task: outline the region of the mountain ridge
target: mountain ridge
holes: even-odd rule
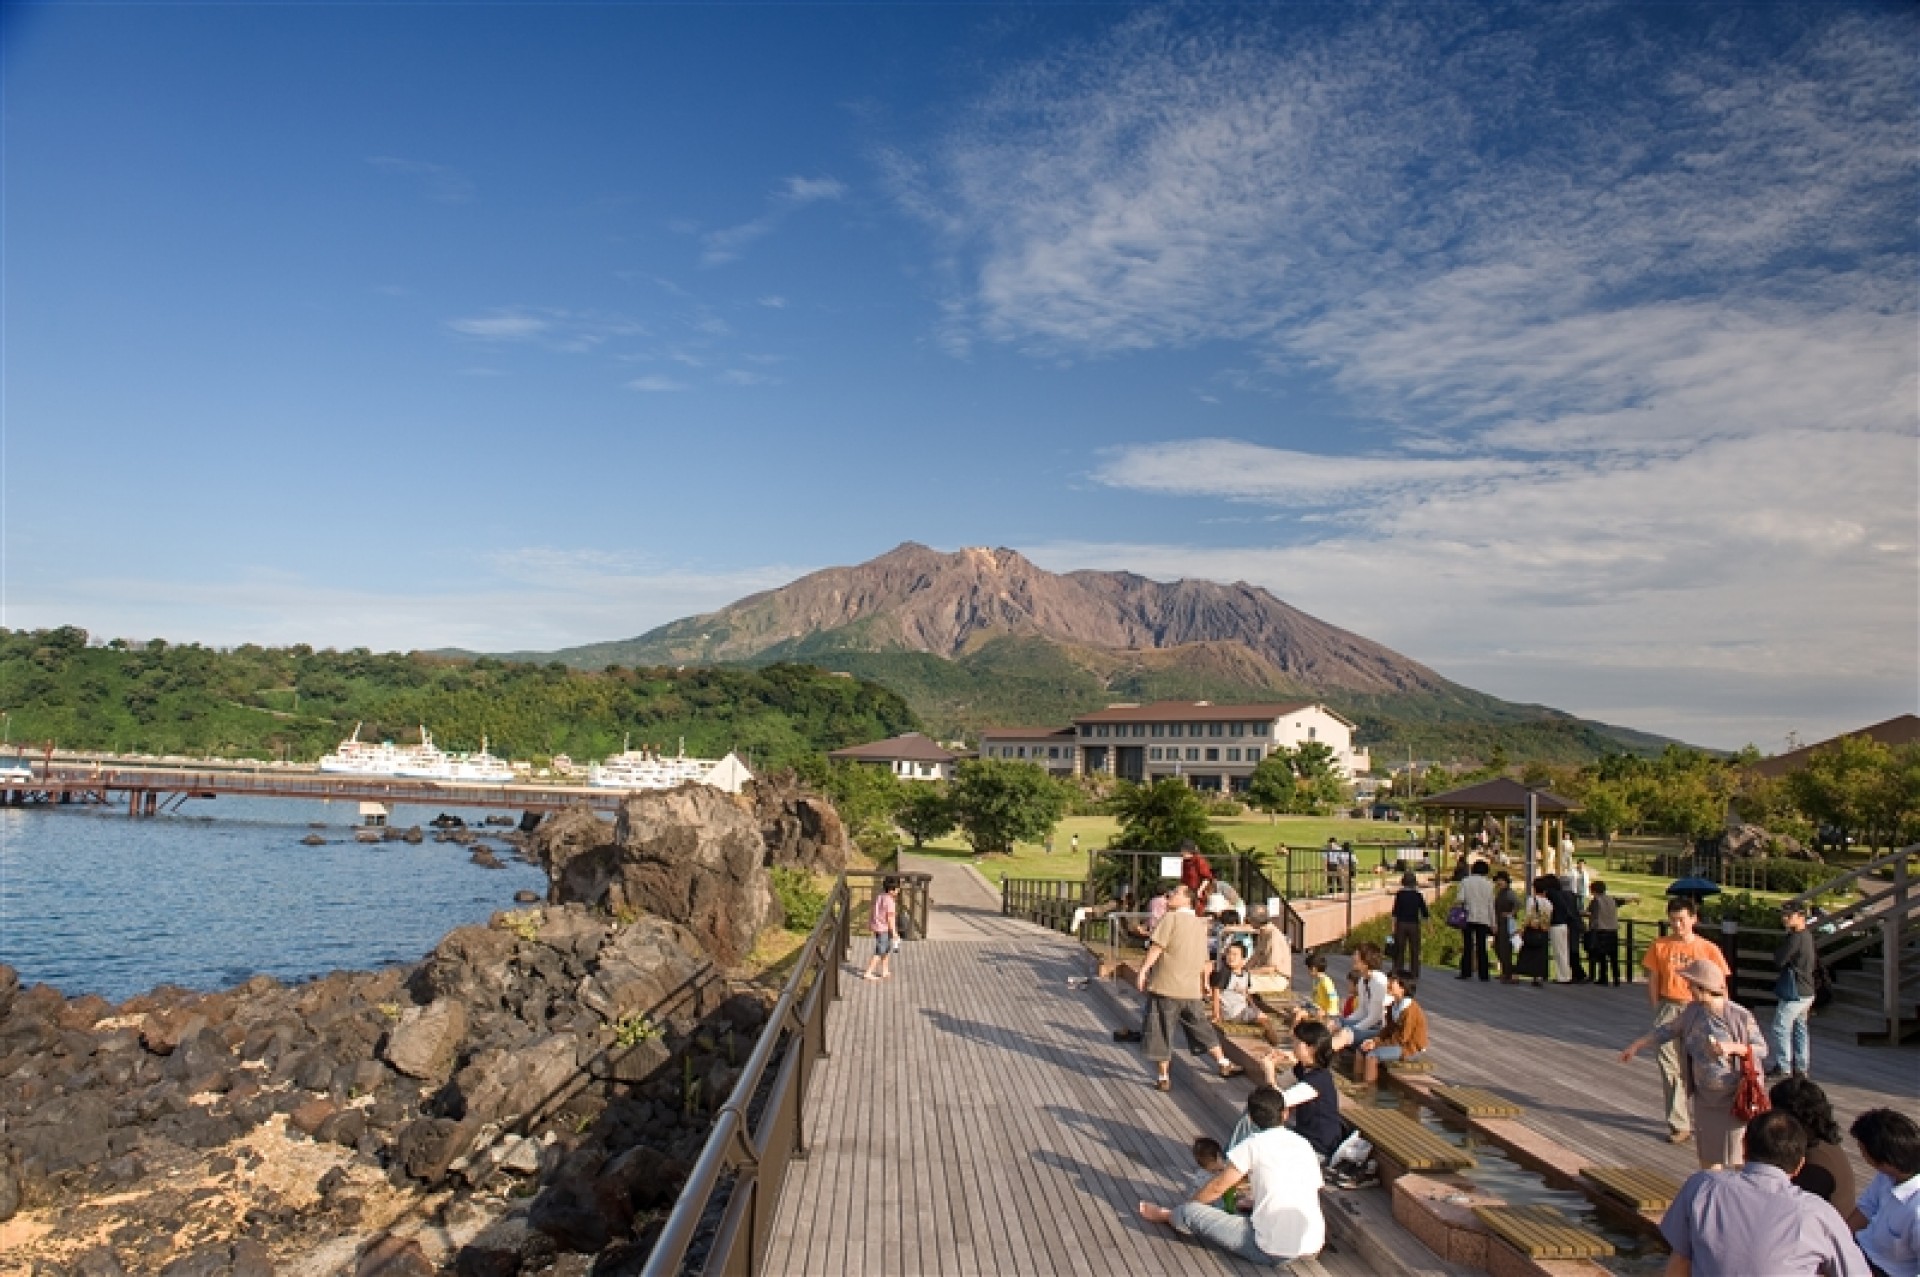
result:
[[[713,611],[667,623],[636,637],[543,653],[499,653],[501,659],[556,661],[585,669],[613,665],[759,665],[777,661],[806,662],[872,679],[900,693],[935,731],[965,732],[1034,719],[1057,721],[1120,699],[1321,699],[1361,723],[1361,740],[1429,758],[1462,753],[1481,758],[1497,743],[1513,757],[1567,762],[1609,752],[1653,752],[1670,742],[1664,738],[1587,720],[1544,706],[1516,704],[1470,689],[1383,645],[1294,608],[1259,586],[1188,579],[1162,583],[1131,572],[1047,572],[1012,549],[971,547],[948,553],[908,541],[865,563],[823,569]]]

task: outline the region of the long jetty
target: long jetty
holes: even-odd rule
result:
[[[532,784],[468,784],[342,774],[268,766],[185,766],[116,761],[84,765],[65,763],[37,764],[33,777],[0,775],[0,799],[8,805],[63,804],[125,805],[129,816],[152,816],[177,810],[189,800],[232,796],[503,809],[542,813],[582,805],[601,811],[615,810],[626,796],[625,791],[577,786]]]

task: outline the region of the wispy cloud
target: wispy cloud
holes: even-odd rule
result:
[[[647,327],[623,316],[598,312],[518,306],[507,306],[446,321],[448,329],[462,336],[479,341],[499,343],[531,343],[560,353],[586,353],[598,350],[613,340],[646,336]]]
[[[1206,344],[1225,353],[1221,381],[1249,391],[1306,383],[1330,389],[1368,433],[1298,442],[1169,436],[1102,453],[1091,476],[1111,488],[1264,507],[1277,545],[1041,546],[1054,560],[1219,575],[1231,564],[1300,605],[1467,670],[1548,669],[1577,686],[1581,670],[1713,669],[1722,680],[1747,677],[1756,700],[1826,680],[1914,704],[1920,372],[1913,334],[1920,24],[1913,14],[1842,9],[1776,14],[1770,25],[1705,20],[1689,37],[1604,5],[1474,11],[1383,7],[1317,29],[1154,10],[1119,23],[1106,36],[1006,75],[928,159],[889,166],[902,202],[938,233],[955,280],[942,335],[951,350],[996,341],[1059,361]]]
[[[628,388],[647,393],[666,393],[686,391],[691,388],[687,383],[662,375],[649,375],[627,381]]]
[[[410,180],[427,198],[444,203],[466,203],[475,195],[475,184],[457,169],[439,164],[390,156],[375,156],[368,159],[368,164],[377,170]]]
[[[781,295],[773,294],[759,298],[757,304],[763,307],[771,309],[784,309],[789,305],[788,300]]]
[[[811,178],[799,176],[788,176],[769,198],[767,211],[750,221],[708,232],[702,236],[702,264],[708,266],[721,265],[738,259],[750,245],[772,233],[797,211],[812,204],[843,199],[848,191],[843,183],[830,177]]]

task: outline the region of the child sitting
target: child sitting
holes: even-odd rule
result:
[[[1330,1020],[1338,1013],[1337,991],[1332,979],[1327,973],[1327,959],[1323,953],[1313,953],[1308,956],[1306,964],[1310,973],[1310,996],[1312,1006],[1317,1010],[1319,1019]]]
[[[1236,943],[1227,943],[1222,950],[1223,966],[1216,968],[1210,981],[1211,1017],[1215,1023],[1265,1025],[1268,1017],[1253,1003],[1250,974],[1247,969],[1247,951]]]
[[[1405,971],[1396,970],[1388,978],[1388,999],[1385,1026],[1376,1039],[1362,1042],[1359,1049],[1380,1063],[1419,1058],[1428,1045],[1427,1026],[1424,1011],[1413,1001],[1416,988],[1416,980]]]
[[[1191,1150],[1197,1170],[1193,1177],[1193,1187],[1197,1191],[1228,1167],[1221,1143],[1209,1137],[1202,1136],[1194,1140]],[[1236,1210],[1237,1189],[1229,1188],[1219,1202],[1222,1209],[1232,1213]]]

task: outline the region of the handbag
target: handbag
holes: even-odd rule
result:
[[[1769,1111],[1771,1107],[1770,1098],[1765,1088],[1758,1066],[1750,1050],[1742,1057],[1742,1076],[1732,1102],[1731,1115],[1741,1121],[1748,1121]]]
[[[1470,916],[1467,908],[1463,905],[1456,904],[1450,909],[1445,921],[1450,928],[1464,929],[1469,923]]]
[[[1290,987],[1289,977],[1282,973],[1254,973],[1249,975],[1249,990],[1251,994],[1273,996],[1286,993]]]

